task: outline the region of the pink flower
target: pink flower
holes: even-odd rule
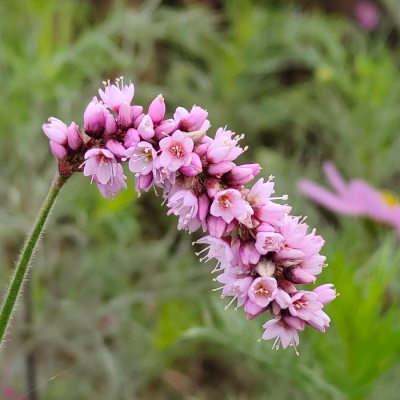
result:
[[[148,114],[151,118],[154,124],[159,124],[162,120],[164,117],[166,110],[166,108],[163,96],[161,94],[156,97],[156,98],[150,105],[149,107]]]
[[[366,0],[358,2],[355,8],[354,13],[356,18],[364,29],[368,31],[373,31],[377,29],[381,21],[381,14],[379,9],[373,2]]]
[[[106,122],[109,112],[101,101],[99,102],[96,95],[86,108],[84,115],[84,129],[86,134],[92,137],[96,138],[100,138],[104,131]]]
[[[153,183],[153,174],[151,171],[150,173],[146,175],[140,174],[136,174],[135,179],[135,189],[138,194],[138,198],[142,194],[139,192],[143,191],[147,192],[149,190]]]
[[[318,296],[317,300],[324,305],[334,300],[338,295],[333,287],[335,285],[331,284],[324,284],[314,289],[313,292],[317,294]]]
[[[299,189],[307,196],[326,208],[338,213],[355,216],[365,216],[377,221],[387,223],[395,228],[400,235],[400,206],[397,200],[391,195],[377,190],[366,182],[361,180],[354,180],[347,184],[332,163],[328,162],[324,164],[325,175],[337,193],[334,193],[313,182],[304,179],[299,181]]]
[[[240,221],[246,219],[247,215],[251,215],[254,213],[252,209],[248,203],[242,199],[241,195],[239,191],[235,189],[227,189],[217,193],[214,197],[214,199],[210,209],[210,212],[213,216],[220,217],[226,222],[229,223],[235,218]]]
[[[124,154],[129,161],[129,169],[131,172],[146,175],[153,170],[153,164],[156,158],[157,158],[157,154],[152,145],[147,142],[143,141],[132,147],[124,151]]]
[[[68,128],[67,136],[68,146],[68,147],[74,151],[80,150],[83,143],[82,138],[77,125],[76,125],[73,121]]]
[[[84,171],[84,176],[92,176],[92,179],[95,179],[99,183],[103,185],[112,184],[113,178],[116,177],[119,172],[117,166],[118,164],[113,154],[107,149],[94,148],[87,151],[85,155],[85,161],[83,165],[85,166]]]
[[[227,162],[231,162],[235,160],[244,151],[241,147],[237,146],[238,141],[244,136],[232,138],[233,133],[229,130],[224,130],[223,128],[219,128],[216,133],[215,139],[210,144],[207,149],[207,159],[210,163],[214,164],[218,164],[224,161]]]
[[[123,77],[116,79],[116,83],[113,85],[111,85],[109,80],[108,82],[103,82],[105,86],[105,91],[99,89],[99,94],[105,105],[109,108],[118,113],[121,105],[125,102],[130,104],[133,98],[134,94],[134,86],[131,82],[129,86],[123,84]]]
[[[197,176],[201,171],[202,173],[202,163],[200,158],[196,153],[192,153],[191,156],[191,163],[187,166],[182,166],[179,170],[181,173],[187,176]]]
[[[280,342],[285,350],[289,345],[293,345],[297,355],[297,351],[296,347],[299,343],[299,338],[297,330],[293,328],[286,324],[283,320],[279,320],[273,319],[264,324],[263,327],[265,331],[262,337],[263,340],[268,340],[276,338],[272,348],[279,349]]]
[[[264,255],[270,252],[276,252],[280,250],[283,244],[283,236],[278,233],[272,232],[259,232],[256,236],[256,242],[255,247],[260,254]]]
[[[179,221],[181,229],[188,227],[192,219],[197,219],[198,207],[198,200],[196,196],[189,190],[178,190],[170,197],[167,206],[171,209],[168,211],[168,215],[173,214],[179,217]],[[201,226],[198,224],[194,225],[198,227],[196,230]]]
[[[67,143],[68,133],[68,129],[67,125],[60,120],[56,118],[52,117],[49,118],[49,123],[45,124],[43,124],[43,130],[47,137],[54,142],[58,143],[62,145],[66,144]]]
[[[276,279],[271,277],[259,277],[254,280],[250,288],[248,293],[249,299],[259,306],[263,308],[268,306],[270,302],[274,300],[278,293],[277,284]]]
[[[206,256],[200,259],[200,263],[201,261],[207,262],[213,258],[215,258],[218,262],[213,271],[223,270],[227,269],[231,264],[232,259],[233,261],[233,253],[231,249],[230,243],[225,240],[221,238],[216,238],[209,235],[202,238],[195,242],[199,244],[208,244],[208,246],[200,252],[196,253],[197,256],[204,252],[208,251]]]
[[[261,169],[259,164],[243,164],[245,165],[235,166],[226,174],[225,180],[229,186],[234,186],[245,185],[254,179],[255,176],[259,173]]]
[[[318,330],[324,334],[326,327],[327,329],[330,325],[330,321],[331,321],[328,315],[321,309],[316,311],[315,310],[314,314],[311,319],[306,321],[307,324]]]
[[[145,115],[139,125],[137,129],[138,134],[145,140],[150,139],[154,136],[154,125],[152,120],[150,116],[146,115]]]
[[[198,130],[203,131],[207,131],[211,125],[209,121],[207,120],[208,112],[197,106],[193,106],[190,113],[184,108],[178,107],[174,115],[175,122],[179,129],[185,132],[197,131]]]
[[[314,315],[315,311],[319,310],[323,308],[323,304],[317,300],[318,298],[318,294],[313,292],[304,291],[300,291],[292,297],[292,304],[290,304],[288,308],[291,314],[292,315],[300,318],[307,321],[312,319]]]
[[[193,140],[185,136],[184,133],[178,130],[170,137],[166,137],[159,142],[162,152],[160,158],[161,165],[166,168],[172,172],[177,171],[180,167],[189,165],[191,161],[191,155],[194,145]]]
[[[101,183],[95,178],[97,186],[102,196],[106,198],[111,200],[115,198],[118,193],[121,189],[127,189],[127,186],[125,182],[127,178],[123,172],[122,166],[117,163],[116,172],[112,177],[110,181],[106,184]]]
[[[52,140],[50,140],[50,147],[53,154],[55,158],[60,160],[66,157],[67,156],[67,152],[66,148],[62,145]]]

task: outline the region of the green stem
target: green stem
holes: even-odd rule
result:
[[[29,267],[30,261],[33,255],[38,241],[45,226],[46,221],[49,215],[57,197],[63,185],[64,185],[68,178],[62,177],[57,173],[54,179],[49,192],[45,200],[36,222],[31,233],[28,237],[23,247],[21,255],[17,265],[7,294],[0,313],[0,344],[3,344],[8,327],[10,323],[15,306],[21,291],[22,286],[26,278]]]

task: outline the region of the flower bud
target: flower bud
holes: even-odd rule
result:
[[[152,120],[150,116],[146,115],[138,127],[137,130],[140,136],[144,139],[151,139],[154,135],[154,128],[153,130],[154,125]]]
[[[233,167],[231,171],[226,174],[225,182],[230,186],[245,185],[254,179],[254,178],[260,171],[260,164],[246,164],[242,165]]]
[[[192,157],[191,162],[192,163],[187,166],[182,166],[179,170],[181,173],[187,176],[197,176],[202,170],[202,163],[199,156],[195,153],[192,153]]]
[[[194,151],[201,157],[205,156],[207,152],[208,146],[209,148],[209,143],[202,143],[196,147]]]
[[[200,144],[204,137],[205,137],[206,133],[207,132],[203,131],[197,130],[199,131],[185,132],[185,136],[191,138],[195,144],[195,145]]]
[[[253,265],[258,264],[259,260],[260,262],[261,255],[255,248],[255,243],[253,242],[245,242],[240,248],[239,253],[242,261],[244,265],[248,265],[252,264]]]
[[[232,162],[226,161],[224,161],[217,164],[212,164],[207,168],[207,172],[209,175],[216,176],[220,176],[230,171],[236,165]]]
[[[228,225],[227,223],[226,229],[225,229],[227,233],[231,233],[236,228],[237,224],[237,220],[235,219],[233,219]]]
[[[62,145],[52,140],[50,140],[50,147],[54,157],[60,160],[66,157],[67,156],[67,152],[66,148]]]
[[[132,106],[131,109],[131,118],[133,122],[135,122],[137,118],[141,115],[142,115],[143,109],[143,107],[141,106]]]
[[[337,296],[336,290],[333,288],[333,284],[325,284],[318,287],[313,290],[314,293],[317,293],[318,297],[318,301],[323,304],[326,304],[334,300]]]
[[[149,174],[145,175],[137,175],[135,178],[135,189],[139,194],[140,192],[141,191],[148,191],[151,186],[153,182],[153,174],[151,171]]]
[[[316,277],[305,271],[302,268],[298,267],[294,267],[292,268],[288,268],[284,270],[284,276],[289,280],[294,283],[299,284],[314,284],[316,280]]]
[[[118,118],[118,127],[123,130],[127,129],[128,128],[132,125],[131,112],[131,108],[129,104],[125,102],[122,104],[119,109]]]
[[[48,119],[49,123],[45,124],[43,124],[43,130],[46,135],[50,140],[60,144],[66,144],[67,142],[67,129],[68,131],[67,125],[57,118],[52,117]]]
[[[298,292],[294,284],[282,278],[277,280],[278,286],[280,288],[287,292],[288,294],[292,295]]]
[[[108,133],[113,134],[117,132],[118,127],[117,122],[115,118],[112,114],[109,114],[106,119],[105,128]]]
[[[155,100],[153,100],[149,107],[148,112],[148,114],[152,120],[154,124],[157,124],[161,122],[164,117],[166,110],[166,108],[163,96],[161,94],[157,96]]]
[[[103,103],[98,101],[97,97],[94,97],[87,107],[84,114],[84,129],[86,134],[94,138],[100,138],[104,131],[106,119],[109,114],[109,112],[106,108]]]
[[[83,143],[82,140],[78,127],[73,121],[68,128],[67,134],[68,146],[71,150],[76,151],[80,149]]]
[[[154,128],[155,132],[155,139],[160,140],[161,140],[175,131],[176,127],[176,122],[172,119],[168,119],[163,121],[162,120],[160,124]]]
[[[194,105],[189,114],[182,118],[179,123],[179,130],[186,132],[190,132],[200,130],[208,115],[208,112],[200,107]]]
[[[210,205],[210,200],[207,194],[205,193],[204,193],[198,197],[198,212],[197,216],[199,220],[201,222],[205,220],[208,214]]]
[[[227,187],[222,187],[219,180],[215,178],[209,178],[204,181],[207,191],[207,193],[210,198],[214,198],[214,197],[217,192],[222,190],[226,188]]]
[[[292,328],[297,330],[298,331],[304,331],[305,327],[305,321],[297,317],[293,316],[284,316],[283,318],[284,322]]]
[[[127,131],[124,138],[124,147],[127,148],[131,147],[138,144],[140,141],[140,137],[136,129],[132,128],[131,128],[127,130]]]
[[[221,237],[225,231],[226,225],[225,221],[220,217],[215,217],[211,215],[208,215],[206,223],[207,224],[207,228],[211,236],[218,238],[222,238]]]
[[[112,152],[115,156],[120,158],[124,157],[124,153],[126,150],[124,146],[121,143],[114,139],[111,139],[107,141],[106,148]],[[120,109],[121,110],[122,106]]]
[[[145,114],[140,114],[134,121],[134,126],[133,126],[136,130],[140,124],[145,116]]]

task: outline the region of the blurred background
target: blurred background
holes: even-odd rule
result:
[[[188,108],[196,104],[209,110],[212,129],[227,125],[238,134],[244,132],[249,149],[240,161],[257,161],[263,166],[262,176],[276,175],[276,193],[288,193],[294,214],[308,216],[308,222],[327,240],[323,252],[329,265],[319,277],[318,284],[333,282],[341,294],[327,309],[333,323],[325,335],[308,329],[301,335],[300,358],[292,351],[273,351],[269,342],[258,343],[264,320],[247,321],[244,312],[222,311],[225,303],[213,292],[209,266],[200,265],[191,246],[192,237],[176,230],[177,221],[160,207],[161,199],[149,193],[137,199],[131,174],[127,189],[114,202],[103,199],[88,179],[78,174],[69,181],[59,199],[39,249],[5,349],[0,360],[0,387],[5,400],[117,400],[211,400],[400,399],[400,255],[396,230],[369,218],[341,216],[313,203],[298,191],[297,180],[304,177],[325,185],[322,163],[331,159],[346,179],[364,179],[383,193],[382,199],[395,210],[400,186],[400,2],[396,0],[369,1],[337,0],[272,1],[262,0],[183,0],[153,1],[125,0],[0,0],[0,292],[4,293],[15,260],[57,168],[40,125],[51,116],[83,125],[83,110],[105,80],[123,75],[136,85],[135,104],[147,105],[157,95],[163,92],[171,116],[178,105]]]

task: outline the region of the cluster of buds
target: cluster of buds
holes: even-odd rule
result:
[[[145,114],[141,106],[131,104],[134,94],[134,85],[124,85],[121,77],[114,85],[105,82],[105,90],[99,90],[101,101],[94,97],[84,113],[84,128],[81,132],[74,122],[69,127],[59,120],[52,117],[43,127],[54,155],[59,161],[59,174],[69,175],[75,172],[82,172],[96,182],[100,192],[105,197],[111,199],[126,186],[122,163],[127,162],[129,170],[135,174],[135,188],[137,192],[161,189],[164,201],[169,209],[168,213],[178,217],[178,229],[194,232],[200,229],[208,234],[193,244],[208,246],[196,255],[204,254],[200,261],[216,260],[217,264],[212,272],[220,273],[214,280],[221,283],[222,297],[233,297],[227,307],[237,300],[237,307],[243,306],[249,320],[268,312],[274,317],[263,325],[265,329],[262,339],[276,339],[273,348],[298,346],[298,334],[307,324],[323,333],[331,320],[322,309],[325,304],[333,300],[337,295],[331,284],[323,285],[311,291],[299,290],[295,284],[314,284],[326,258],[319,253],[325,241],[313,231],[307,234],[308,227],[302,218],[290,216],[291,206],[275,202],[287,200],[287,196],[271,197],[274,192],[273,176],[267,181],[260,179],[250,188],[246,187],[261,170],[259,164],[236,165],[235,161],[246,149],[238,145],[244,135],[239,136],[228,130],[219,127],[213,139],[207,135],[210,125],[207,111],[195,105],[190,112],[179,106],[171,119],[164,119],[166,110],[162,95],[156,96]]]

